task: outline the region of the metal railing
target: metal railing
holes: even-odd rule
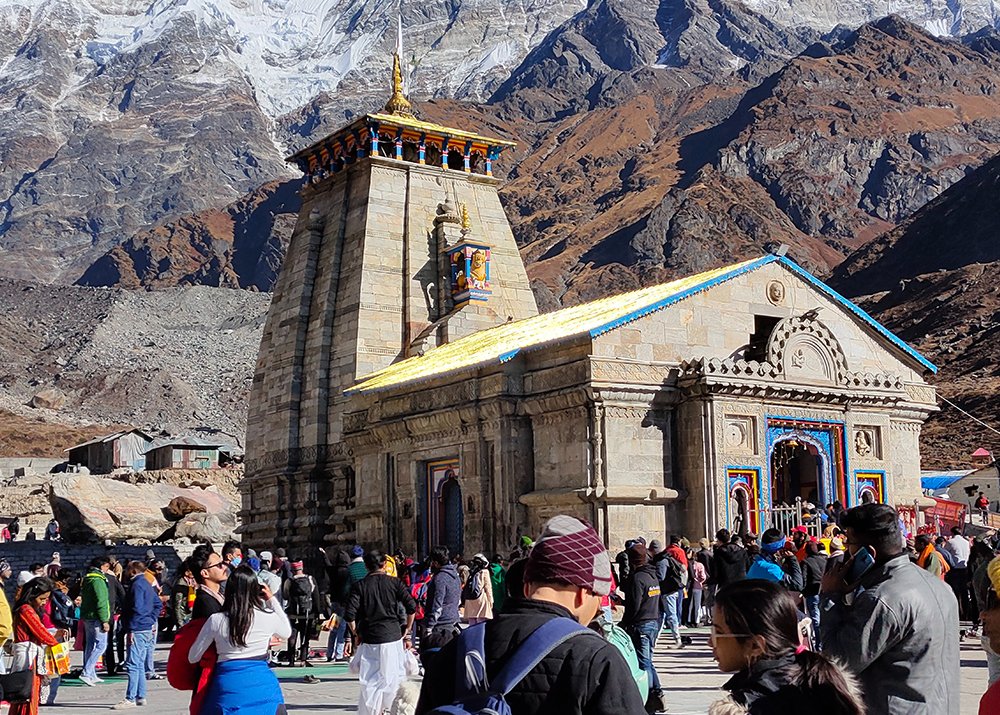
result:
[[[804,520],[802,499],[797,496],[793,505],[784,504],[772,506],[768,509],[764,509],[762,513],[762,529],[774,528],[779,530],[786,535],[790,534],[792,529],[798,526],[805,526],[810,536],[818,538],[822,537],[822,524],[818,514],[808,522]]]

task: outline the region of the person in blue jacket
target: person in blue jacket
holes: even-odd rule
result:
[[[796,592],[801,592],[804,586],[801,568],[795,554],[794,543],[788,540],[780,530],[771,528],[765,531],[761,536],[760,553],[754,557],[754,561],[746,575],[746,579],[758,579],[780,583],[791,591]]]
[[[128,676],[127,690],[124,699],[111,708],[117,710],[126,709],[146,704],[146,661],[155,646],[155,633],[162,604],[158,594],[145,575],[147,567],[142,561],[132,561],[126,569],[130,586],[127,593],[121,618],[128,645],[128,653],[125,666]]]

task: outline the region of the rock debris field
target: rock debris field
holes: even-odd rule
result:
[[[155,291],[127,291],[116,289],[34,285],[12,280],[0,280],[0,408],[24,417],[66,424],[128,425],[177,434],[219,430],[228,443],[243,443],[246,425],[246,406],[270,294],[198,286]]]

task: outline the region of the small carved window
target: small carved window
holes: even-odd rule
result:
[[[767,359],[767,348],[769,339],[774,329],[781,320],[781,318],[769,316],[754,315],[754,332],[750,337],[748,346],[745,359],[764,363]]]

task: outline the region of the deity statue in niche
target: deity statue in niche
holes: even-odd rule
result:
[[[867,430],[857,430],[855,437],[855,446],[857,454],[861,456],[870,456],[873,452],[873,439],[871,433]]]
[[[478,249],[472,252],[470,275],[472,288],[483,289],[488,289],[487,280],[488,280],[487,269],[487,251]]]
[[[461,252],[457,252],[452,255],[451,265],[452,273],[452,294],[455,295],[468,291],[468,280],[465,271],[465,257]]]
[[[470,301],[486,302],[491,294],[490,277],[490,246],[480,243],[473,243],[464,239],[447,251],[450,270],[451,295],[456,306],[460,306]]]

